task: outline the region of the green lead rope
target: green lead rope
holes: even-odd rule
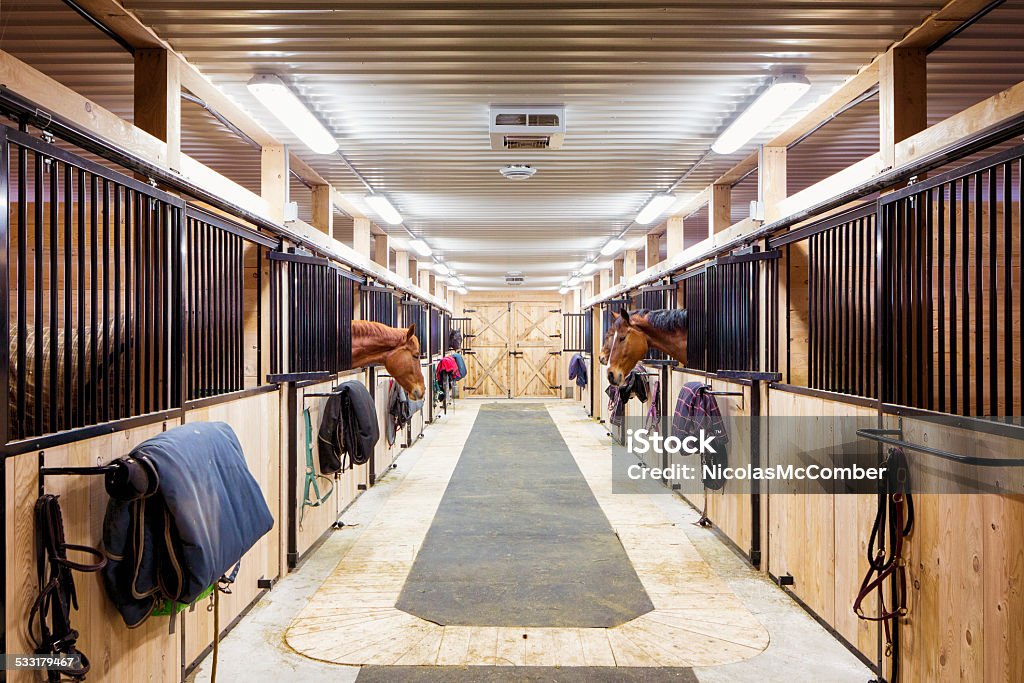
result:
[[[330,478],[323,475],[317,474],[314,464],[313,455],[312,430],[310,411],[307,407],[303,412],[305,427],[306,460],[304,490],[304,496],[299,522],[300,530],[306,507],[318,507],[324,504],[330,497],[333,492],[334,485]],[[329,487],[325,494],[321,494],[317,479],[324,479]],[[312,499],[310,495],[311,489],[314,495]]]

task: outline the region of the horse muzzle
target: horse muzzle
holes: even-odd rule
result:
[[[622,373],[618,373],[610,369],[607,374],[608,379],[609,383],[613,385],[618,386],[622,383],[623,379]]]

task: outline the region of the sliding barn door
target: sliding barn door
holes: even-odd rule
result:
[[[486,397],[508,397],[510,393],[509,373],[511,342],[511,312],[507,303],[470,303],[466,313],[473,318],[472,327],[475,335],[472,340],[472,353],[465,356],[467,367],[467,377],[463,384],[467,396]]]
[[[511,351],[512,397],[545,397],[558,398],[560,394],[559,378],[562,316],[562,311],[548,302],[514,302],[511,306],[514,346]]]

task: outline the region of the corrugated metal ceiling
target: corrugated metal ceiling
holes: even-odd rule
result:
[[[286,79],[336,134],[347,156],[377,189],[387,193],[406,216],[408,226],[477,287],[500,285],[505,270],[525,270],[530,285],[556,285],[609,237],[623,229],[651,193],[666,188],[701,157],[719,130],[763,88],[774,71],[803,68],[815,86],[791,113],[761,138],[773,135],[942,4],[942,0],[850,3],[813,1],[663,3],[647,0],[595,3],[578,0],[526,0],[490,3],[413,0],[268,2],[263,0],[130,0],[124,4],[279,137],[303,148],[249,96],[244,84],[254,72],[274,72]],[[4,0],[0,22],[0,46],[126,118],[131,118],[131,58],[57,0]],[[1020,81],[1020,59],[996,59],[1008,46],[1018,51],[1024,0],[1014,0],[998,10],[1006,19],[974,27],[931,57],[932,118],[999,91],[1001,83]],[[512,154],[489,150],[486,111],[490,103],[566,104],[568,131],[563,150]],[[184,151],[253,190],[259,190],[258,158],[196,105],[184,103]],[[810,153],[791,177],[824,177],[840,158],[861,158],[862,145],[870,143],[870,105],[863,105],[820,131],[832,150],[824,159]],[[360,195],[364,189],[338,158],[299,153],[344,193]],[[750,147],[728,158],[712,157],[691,174],[679,191],[696,192],[749,152]],[[540,170],[534,179],[518,184],[501,179],[496,170],[507,163],[530,163]],[[735,199],[745,203],[749,188],[746,182]],[[979,66],[990,76],[974,78]]]

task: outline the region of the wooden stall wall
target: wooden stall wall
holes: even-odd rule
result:
[[[744,554],[748,554],[753,544],[751,494],[730,492],[728,485],[723,489],[693,496],[682,497],[698,510],[703,509],[706,495],[707,501],[707,515],[714,525]],[[741,392],[743,396],[717,396],[716,400],[724,418],[749,418],[751,403],[751,386],[679,371],[671,371],[670,375],[668,403],[670,414],[674,409],[677,397],[683,385],[688,382],[711,383],[714,391]],[[748,430],[744,429],[730,435],[728,450],[729,454],[741,454],[739,462],[749,462],[751,445]],[[682,456],[677,456],[673,461],[679,463],[694,464],[695,456]]]
[[[75,574],[80,609],[72,613],[72,625],[80,634],[77,647],[90,658],[92,669],[89,679],[99,681],[148,681],[174,683],[182,678],[181,658],[183,631],[179,622],[171,632],[167,617],[152,617],[136,629],[128,629],[105,591],[99,574]],[[38,495],[38,453],[31,452],[6,459],[7,490],[5,499],[7,543],[5,550],[7,571],[6,612],[7,652],[30,653],[35,649],[28,631],[28,616],[39,591],[36,571],[33,509]],[[45,491],[60,496],[67,542],[100,547],[107,499],[102,477],[46,477]],[[176,419],[47,449],[44,456],[47,466],[95,466],[124,456],[139,443],[179,424]],[[39,680],[36,671],[9,671],[7,680],[13,683],[27,683]]]
[[[401,452],[405,437],[403,433],[397,433],[394,444],[389,445],[386,436],[386,424],[389,418],[388,409],[388,399],[391,387],[394,382],[393,378],[386,374],[383,368],[373,369],[374,397],[378,418],[379,429],[381,436],[375,449],[374,460],[374,475],[376,480],[384,475]]]
[[[328,398],[311,394],[328,394],[333,387],[342,382],[352,380],[366,383],[366,371],[360,370],[344,374],[335,381],[322,382],[293,389],[296,393],[296,414],[295,418],[296,432],[292,437],[295,443],[295,464],[298,475],[296,479],[296,509],[291,512],[296,523],[296,549],[299,558],[303,558],[330,529],[339,516],[369,484],[369,464],[357,466],[333,477],[334,489],[329,500],[319,506],[306,506],[303,512],[303,504],[306,461],[306,446],[303,410],[308,408],[312,427],[313,457],[314,466],[319,473],[319,459],[316,442],[316,437],[322,417],[322,411]]]
[[[866,657],[873,659],[877,653],[877,638],[875,626],[856,617],[851,608],[867,568],[867,543],[876,508],[876,496],[849,494],[809,494],[797,483],[772,482],[766,489],[767,500],[766,523],[767,536],[765,568],[775,577],[793,576],[791,592]],[[768,467],[783,461],[790,462],[793,451],[832,451],[841,444],[857,438],[855,434],[835,433],[837,422],[829,418],[845,416],[869,418],[877,414],[876,409],[771,389],[768,393],[767,412],[772,418],[783,416],[808,418],[800,421],[768,422],[767,448],[762,452],[762,463]]]

